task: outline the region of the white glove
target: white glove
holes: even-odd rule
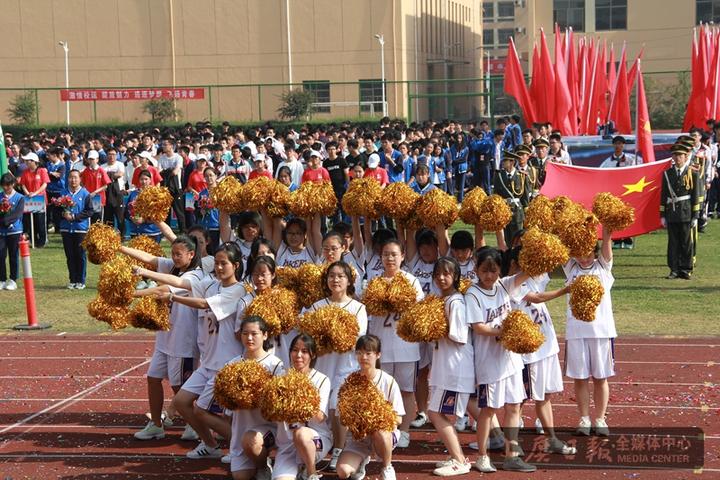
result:
[[[667,228],[667,222],[665,218],[666,217],[661,217],[660,221],[663,228]]]
[[[697,219],[693,219],[691,223],[691,227],[694,228],[696,228],[698,224],[698,220]]]

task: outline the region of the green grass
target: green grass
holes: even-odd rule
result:
[[[668,272],[665,255],[668,236],[662,231],[637,238],[635,250],[615,250],[614,275],[616,279],[612,292],[613,307],[619,335],[674,335],[707,336],[720,335],[720,276],[720,221],[711,221],[705,234],[701,235],[696,269],[692,281],[663,279]],[[96,265],[88,264],[88,288],[83,291],[67,290],[67,270],[59,236],[52,234],[50,244],[44,249],[31,250],[39,322],[52,324],[52,332],[109,332],[107,326],[90,318],[86,311],[86,305],[96,294],[96,287],[99,270]],[[14,292],[0,291],[0,332],[9,333],[14,325],[26,323],[24,292],[21,288]],[[565,315],[565,300],[557,299],[549,305],[557,330],[564,333]],[[548,288],[559,288],[563,281],[562,275],[555,275]],[[495,239],[488,238],[488,244]]]

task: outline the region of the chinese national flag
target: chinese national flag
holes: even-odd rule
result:
[[[636,118],[637,122],[636,131],[636,153],[642,156],[644,163],[655,162],[654,150],[650,120],[642,73],[640,66],[640,62],[638,59],[637,80],[637,93]]]
[[[609,192],[635,208],[635,223],[623,231],[613,233],[614,239],[638,236],[661,228],[659,213],[660,197],[664,171],[670,166],[670,159],[630,167],[616,168],[595,168],[570,166],[548,162],[546,166],[547,177],[540,193],[551,199],[560,195],[565,195],[591,210],[595,194],[602,192]]]

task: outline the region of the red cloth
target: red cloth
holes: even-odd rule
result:
[[[625,230],[612,233],[615,239],[640,235],[661,228],[659,212],[660,198],[664,172],[670,165],[670,159],[631,167],[617,168],[596,168],[569,166],[550,162],[546,164],[546,180],[541,189],[541,193],[549,198],[564,195],[584,205],[587,209],[591,209],[595,194],[602,192],[610,192],[635,208],[635,222]]]
[[[376,179],[382,186],[388,185],[389,183],[388,175],[386,170],[378,167],[373,169],[367,168],[364,173],[364,177],[372,177]]]
[[[654,162],[655,158],[650,120],[646,96],[644,88],[644,83],[640,66],[638,64],[637,89],[637,107],[636,148],[638,154],[642,155],[644,163]]]
[[[262,172],[258,172],[257,170],[252,170],[254,171],[251,171],[248,177],[248,180],[251,180],[255,178],[261,177],[265,177],[271,179],[272,179],[272,174],[268,171],[266,170]]]
[[[693,127],[704,128],[705,113],[706,107],[706,95],[705,90],[708,72],[707,57],[707,46],[705,38],[704,28],[700,27],[699,40],[693,42],[691,69],[691,91],[683,123],[683,131],[688,131]]]
[[[152,185],[154,186],[159,184],[162,182],[162,178],[156,168],[148,164],[147,169],[151,174],[152,176]],[[140,172],[144,170],[138,166],[133,172],[132,183],[136,188],[140,189],[139,178]]]
[[[202,172],[197,170],[193,170],[189,176],[188,181],[188,187],[194,190],[198,193],[202,191],[203,189],[208,188]]]
[[[608,115],[608,119],[614,121],[617,133],[627,134],[632,133],[632,123],[630,113],[630,106],[626,63],[626,51],[624,46],[623,48],[620,61],[620,66],[615,83],[612,87],[614,90],[611,100],[610,110]]]
[[[531,99],[528,92],[523,72],[519,62],[518,56],[512,36],[509,41],[507,58],[505,66],[504,87],[504,92],[515,98],[519,105],[525,118],[525,123],[530,124],[536,120],[534,108],[532,101],[538,99]]]
[[[42,185],[50,183],[50,180],[46,168],[39,167],[32,173],[28,168],[23,172],[20,178],[19,183],[27,189],[31,193],[38,190]],[[45,198],[47,200],[46,192],[41,193]]]
[[[572,107],[572,98],[567,79],[567,67],[564,58],[562,39],[559,29],[556,23],[555,30],[555,82],[554,86],[555,90],[554,119],[553,125],[561,131],[563,135],[573,135],[575,121],[570,115]]]
[[[301,180],[301,184],[309,181],[317,183],[330,182],[330,178],[329,173],[324,167],[320,167],[316,169],[306,169],[303,174]]]
[[[88,192],[92,193],[96,190],[111,183],[111,181],[105,170],[99,167],[95,171],[88,167],[83,170],[80,175],[81,177],[81,182],[83,186]],[[101,199],[101,203],[104,207],[106,200],[105,191],[101,191],[99,195]]]

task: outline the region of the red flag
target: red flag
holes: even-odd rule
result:
[[[567,81],[571,96],[572,102],[571,101],[570,117],[572,129],[568,135],[578,135],[578,128],[579,106],[580,101],[578,88],[579,84],[578,68],[577,64],[573,37],[574,37],[571,27],[566,36],[566,43],[565,48],[567,53],[568,63],[566,64],[567,70]]]
[[[582,129],[581,134],[596,135],[596,126],[597,112],[596,103],[598,83],[599,56],[599,51],[595,50],[594,56],[591,66],[586,67],[586,79],[585,92],[583,96],[582,107]]]
[[[555,28],[555,85],[555,89],[554,94],[555,98],[554,109],[554,120],[553,124],[560,130],[563,135],[572,135],[573,128],[570,116],[572,101],[570,90],[567,81],[567,73],[565,61],[563,55],[563,46],[559,28],[556,23]]]
[[[615,58],[614,47],[615,46],[611,45],[610,53],[608,63],[609,68],[608,71],[608,85],[611,98],[614,93],[617,75],[617,71],[615,63]]]
[[[635,208],[635,222],[625,230],[613,233],[614,239],[636,236],[656,230],[661,227],[658,206],[660,202],[660,197],[664,171],[669,167],[671,159],[625,168],[596,168],[569,166],[550,162],[546,166],[546,180],[540,192],[549,198],[565,195],[591,209],[594,198],[597,193],[604,192],[612,193]]]
[[[532,80],[529,88],[531,101],[533,102],[534,110],[536,113],[536,121],[543,122],[548,119],[542,119],[540,113],[540,104],[538,99],[545,95],[543,91],[542,91],[540,71],[541,69],[539,52],[536,43],[533,47],[532,66]]]
[[[708,74],[706,93],[708,109],[703,120],[712,119],[716,119],[718,112],[718,97],[720,85],[720,65],[719,50],[720,44],[717,40],[717,33],[712,34],[713,41],[711,47],[713,49],[712,60]]]
[[[627,76],[626,61],[626,53],[625,46],[623,46],[618,73],[616,80],[616,84],[614,88],[614,94],[611,99],[611,103],[608,118],[615,123],[615,128],[619,133],[628,134],[632,132],[632,124],[630,112],[630,106]]]
[[[598,77],[596,80],[596,103],[597,115],[596,119],[594,118],[593,130],[596,134],[598,124],[604,122],[607,117],[608,109],[608,94],[609,92],[608,83],[606,55],[607,53],[606,44],[604,41],[603,45],[597,71]]]
[[[691,90],[687,105],[686,111],[683,122],[683,131],[689,131],[693,126],[697,124],[696,120],[697,116],[703,114],[697,111],[700,107],[701,102],[699,98],[704,90],[704,80],[701,76],[700,67],[700,47],[696,30],[694,33],[691,52]]]
[[[515,98],[519,105],[525,118],[526,123],[530,124],[535,121],[535,115],[533,107],[525,82],[525,80],[512,36],[509,41],[507,58],[505,66],[504,89],[505,93]]]
[[[644,51],[644,46],[637,56],[635,61],[632,66],[628,74],[628,80],[627,87],[628,91],[631,91],[635,82],[637,74],[637,67],[638,61],[642,58]]]
[[[538,110],[538,116],[545,121],[550,121],[554,125],[556,124],[554,116],[555,108],[555,75],[547,44],[545,34],[541,28],[540,59],[540,67],[539,78],[542,95],[536,99]]]
[[[636,153],[642,156],[644,163],[655,162],[655,158],[650,120],[645,92],[643,79],[640,64],[638,64],[637,89],[637,108],[636,117],[637,121],[636,132]]]

